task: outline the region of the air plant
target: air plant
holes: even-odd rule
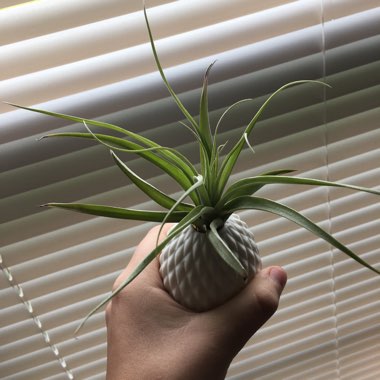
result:
[[[261,261],[256,244],[248,227],[235,213],[241,210],[260,210],[286,218],[316,235],[377,274],[380,272],[358,256],[347,247],[306,217],[286,205],[255,195],[264,186],[273,184],[288,185],[301,185],[338,187],[380,195],[379,191],[352,185],[315,179],[288,176],[294,170],[275,170],[255,176],[241,179],[231,184],[229,180],[239,156],[245,146],[252,148],[248,139],[261,115],[275,96],[289,87],[309,83],[330,87],[323,82],[312,80],[301,80],[285,84],[269,96],[249,122],[238,140],[227,153],[222,155],[227,148],[226,144],[218,145],[218,129],[226,114],[246,100],[238,101],[226,109],[213,129],[210,124],[208,108],[208,77],[213,64],[209,66],[205,74],[200,99],[199,118],[194,118],[185,107],[172,88],[165,75],[159,59],[145,9],[144,14],[153,55],[160,75],[170,94],[186,120],[184,124],[194,136],[199,146],[200,170],[176,149],[162,146],[147,138],[120,127],[108,123],[12,104],[19,108],[81,123],[85,126],[87,132],[69,132],[49,134],[43,137],[70,137],[93,140],[109,148],[115,163],[132,182],[153,201],[162,207],[165,211],[150,211],[100,205],[76,203],[49,203],[44,205],[100,216],[162,223],[176,223],[167,236],[150,252],[125,281],[89,313],[77,330],[82,326],[85,321],[136,278],[152,260],[159,256],[161,273],[164,286],[174,299],[188,308],[200,312],[220,305],[242,289],[261,267]],[[174,180],[184,190],[179,199],[174,199],[143,179],[133,171],[116,155],[115,150],[136,154],[159,168]],[[100,127],[105,133],[94,133],[89,126]]]

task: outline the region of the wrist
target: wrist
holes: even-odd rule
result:
[[[221,350],[206,352],[199,347],[188,347],[184,349],[174,342],[172,348],[165,348],[165,343],[163,342],[161,347],[156,348],[154,344],[141,344],[141,350],[139,346],[127,347],[127,344],[119,347],[113,346],[112,341],[108,348],[107,376],[107,380],[181,380],[207,379],[218,380],[224,380],[231,360],[227,360],[218,354]]]

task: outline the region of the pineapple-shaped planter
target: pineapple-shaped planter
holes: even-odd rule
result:
[[[160,271],[165,287],[175,300],[184,306],[195,311],[204,311],[215,307],[223,303],[242,289],[261,267],[261,259],[253,236],[246,223],[240,219],[238,215],[233,213],[218,232],[221,238],[236,256],[247,274],[245,278],[239,275],[223,261],[207,238],[207,232],[201,232],[190,226],[168,243],[160,255]]]
[[[273,97],[290,86],[312,83],[327,85],[318,81],[303,80],[286,84],[272,94],[253,117],[238,140],[225,155],[221,156],[223,145],[217,146],[217,132],[221,121],[231,108],[238,106],[240,102],[235,103],[226,110],[214,128],[210,125],[208,114],[207,85],[210,66],[205,75],[200,98],[199,119],[193,118],[176,95],[167,80],[158,58],[145,9],[144,14],[154,57],[162,80],[187,121],[184,126],[191,130],[199,145],[201,167],[199,171],[187,158],[173,148],[164,147],[144,137],[120,127],[107,123],[26,107],[16,106],[31,111],[82,123],[88,132],[59,133],[47,135],[46,137],[75,137],[95,140],[111,149],[112,158],[125,175],[141,190],[165,210],[163,211],[148,211],[89,204],[67,203],[50,203],[46,205],[100,216],[158,222],[162,224],[169,222],[176,223],[169,233],[147,256],[117,289],[88,314],[84,321],[136,278],[146,266],[162,252],[160,259],[163,282],[168,291],[178,302],[195,311],[207,310],[224,302],[234,295],[249,281],[260,268],[260,261],[256,244],[246,224],[235,215],[236,211],[251,209],[265,211],[278,215],[298,224],[326,241],[376,273],[380,272],[361,259],[348,248],[311,221],[294,210],[277,202],[256,196],[256,192],[266,185],[275,184],[327,186],[341,187],[380,195],[378,191],[351,185],[312,179],[288,176],[292,170],[276,170],[240,180],[230,185],[229,179],[238,157],[245,145],[251,149],[248,138],[260,116]],[[176,181],[183,190],[183,195],[176,200],[145,181],[135,173],[115,154],[115,150],[136,154],[160,168]],[[103,129],[105,133],[93,133],[89,126],[96,126]],[[122,136],[115,136],[115,132]]]

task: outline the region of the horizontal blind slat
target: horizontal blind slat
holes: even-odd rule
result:
[[[232,180],[281,167],[298,168],[296,175],[335,180],[375,188],[379,186],[380,135],[378,129],[380,87],[378,77],[380,59],[378,18],[380,9],[376,0],[302,1],[237,2],[169,1],[157,0],[148,11],[161,56],[170,81],[192,113],[196,116],[199,99],[199,82],[213,54],[221,60],[213,71],[210,86],[210,115],[212,124],[237,97],[255,97],[254,101],[232,114],[223,129],[223,139],[233,140],[270,92],[289,79],[323,78],[334,87],[327,91],[306,86],[292,88],[277,99],[258,124],[253,137],[256,154],[244,150]],[[53,210],[40,212],[33,206],[53,198],[72,197],[146,208],[153,205],[125,182],[106,153],[101,159],[101,148],[50,140],[33,144],[33,139],[50,130],[69,130],[78,126],[1,106],[0,127],[0,180],[2,184],[0,205],[5,223],[1,224],[2,258],[30,301],[43,326],[77,378],[101,378],[105,372],[105,327],[103,310],[89,320],[79,341],[72,340],[72,333],[85,314],[109,293],[113,280],[128,261],[135,246],[152,224],[94,218]],[[16,34],[1,34],[9,43],[3,49],[9,77],[0,85],[5,95],[26,103],[39,103],[44,108],[92,117],[124,125],[151,138],[179,145],[184,154],[195,160],[195,147],[186,136],[174,137],[173,128],[180,117],[153,67],[147,41],[139,31],[144,29],[142,14],[135,22],[135,2],[128,3],[128,10],[120,13],[121,0],[111,0],[102,15],[102,2],[94,1],[95,12],[54,23],[40,23],[41,27],[31,31],[30,25],[45,18],[56,8],[70,14],[87,5],[81,1],[58,1],[45,8],[42,1],[20,7],[19,17],[27,18]],[[378,364],[370,353],[376,345],[378,313],[378,277],[313,235],[286,221],[260,212],[241,212],[257,238],[264,265],[283,265],[288,272],[289,280],[276,315],[247,344],[235,359],[228,374],[229,379],[312,379],[361,377],[357,365],[376,376]],[[379,265],[379,208],[373,195],[338,189],[316,189],[308,187],[265,186],[261,195],[276,199],[301,211],[375,266]],[[67,378],[58,361],[44,345],[41,333],[3,277],[0,282],[1,313],[0,340],[6,350],[5,368],[11,379],[46,378],[53,380]],[[153,182],[178,197],[178,188],[168,183],[167,179],[136,158],[127,162]],[[52,55],[51,42],[60,40],[63,46],[70,46],[70,40],[80,46],[87,38],[90,47],[69,55],[67,49]],[[128,41],[117,38],[105,47],[104,42],[125,32],[127,19],[135,35]],[[115,58],[125,60],[130,55],[140,66],[125,73],[125,62],[115,63]],[[14,8],[0,12],[0,18],[18,14]],[[10,65],[26,55],[31,59],[24,65]],[[175,16],[182,19],[167,29],[167,19]],[[87,33],[103,34],[95,45]],[[49,78],[50,85],[39,84],[40,78]],[[7,18],[5,25],[13,27],[15,19]]]

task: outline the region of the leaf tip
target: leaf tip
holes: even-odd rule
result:
[[[87,321],[88,317],[86,317],[76,328],[74,331],[73,336],[74,338],[78,340],[79,339],[78,335],[83,326],[86,321]]]
[[[217,61],[218,60],[214,60],[208,67],[205,73],[204,78],[206,81],[212,68]]]

